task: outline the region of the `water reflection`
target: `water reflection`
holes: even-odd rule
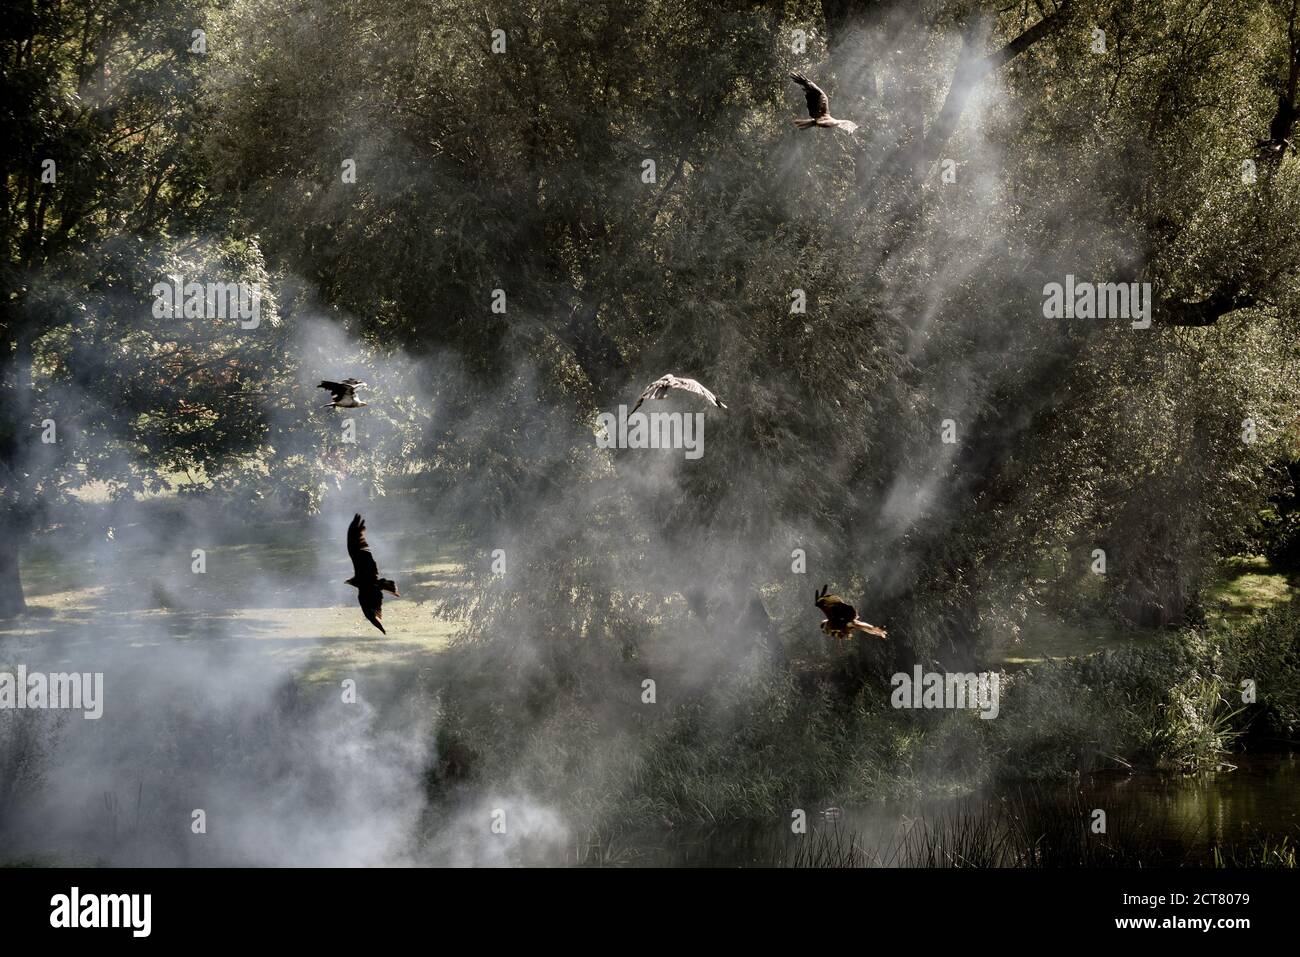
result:
[[[815,806],[806,807],[807,834],[792,834],[791,819],[710,827],[663,828],[570,847],[566,863],[590,866],[1093,866],[1213,865],[1216,848],[1228,863],[1255,865],[1259,853],[1288,837],[1292,851],[1300,831],[1300,762],[1294,754],[1236,757],[1236,771],[1190,775],[1154,774],[1098,774],[1070,784],[1015,786],[980,795],[838,809]],[[1105,833],[1094,831],[1098,811],[1104,812]]]

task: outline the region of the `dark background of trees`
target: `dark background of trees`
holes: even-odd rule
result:
[[[530,635],[631,641],[647,624],[689,615],[725,637],[810,615],[808,586],[831,580],[899,639],[863,655],[967,659],[982,643],[1008,640],[1034,605],[1082,606],[1142,625],[1186,622],[1217,556],[1251,545],[1261,509],[1288,490],[1295,451],[1299,165],[1289,144],[1257,145],[1294,120],[1300,52],[1295,0],[992,3],[742,3],[252,0],[227,4],[80,0],[15,4],[0,24],[4,125],[0,260],[0,536],[0,612],[22,610],[18,558],[51,503],[88,478],[104,479],[119,497],[163,486],[185,472],[211,493],[311,509],[342,454],[310,416],[312,379],[333,371],[304,362],[292,333],[305,316],[331,316],[375,363],[402,356],[436,372],[424,392],[391,397],[377,439],[346,463],[372,492],[414,461],[439,481],[481,550],[506,546],[514,569],[504,582],[484,575],[468,600],[480,635],[528,618]],[[598,452],[592,423],[666,370],[700,378],[728,401],[727,415],[709,414],[705,456],[696,463]],[[177,269],[188,278],[263,281],[272,292],[259,330],[151,317],[151,285]],[[1042,285],[1070,274],[1098,281],[1151,281],[1155,325],[1042,318]],[[833,112],[862,124],[856,137],[792,128],[803,102],[789,69],[801,68],[830,91]],[[1108,551],[1102,590],[1087,577],[1094,547]],[[790,575],[792,549],[808,550],[809,575]],[[59,444],[38,442],[43,419],[59,424]],[[58,162],[57,184],[39,183],[42,159]],[[807,291],[807,315],[790,313],[791,290]],[[958,445],[940,442],[940,422],[956,420]],[[940,181],[941,160],[957,162],[957,183]],[[506,53],[490,53],[492,29],[506,31]],[[206,30],[207,54],[189,52],[196,28]],[[792,30],[809,32],[807,52],[792,52]],[[508,294],[506,314],[489,310],[495,288]],[[1093,28],[1106,31],[1107,53],[1092,53]],[[340,181],[347,158],[357,161],[357,183]],[[656,183],[642,182],[642,160],[656,161]]]

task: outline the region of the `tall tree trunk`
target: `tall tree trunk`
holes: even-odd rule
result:
[[[0,513],[0,578],[0,619],[13,617],[23,614],[27,610],[20,573],[20,555],[22,544],[26,538],[22,523],[14,520],[6,513]]]
[[[22,462],[32,403],[32,358],[30,337],[22,333],[10,339],[20,312],[18,303],[6,296],[6,309],[0,331],[9,342],[0,341],[0,389],[12,396],[13,401],[0,407],[0,618],[13,617],[27,611],[20,574],[20,554],[28,538],[29,525],[27,514],[27,482]]]

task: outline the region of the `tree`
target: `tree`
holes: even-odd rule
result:
[[[1273,486],[1279,424],[1295,408],[1292,390],[1279,388],[1294,319],[1294,163],[1271,164],[1247,190],[1240,161],[1273,110],[1290,9],[1268,4],[1075,3],[1009,8],[967,3],[762,5],[718,16],[667,4],[440,4],[437,17],[394,0],[360,9],[326,0],[301,8],[266,0],[232,12],[257,19],[260,40],[225,63],[222,168],[278,267],[299,272],[394,348],[454,357],[471,371],[460,412],[437,437],[438,454],[471,475],[490,507],[475,524],[480,547],[515,553],[511,580],[482,579],[480,630],[512,632],[524,617],[539,636],[600,635],[625,648],[633,634],[732,629],[758,589],[782,623],[808,615],[804,581],[788,572],[790,547],[804,546],[820,571],[888,619],[902,658],[970,659],[981,641],[1004,640],[1036,598],[1032,570],[1061,548],[1139,538],[1109,577],[1116,612],[1138,618],[1152,593],[1172,621],[1192,606],[1206,560]],[[594,417],[668,369],[701,377],[732,407],[709,420],[710,452],[698,463],[654,462],[593,447]],[[1066,273],[1154,283],[1156,329],[1044,319],[1041,288]],[[865,125],[858,139],[794,133],[788,122],[800,107],[784,76],[809,64],[841,114]],[[1235,314],[1244,325],[1194,339],[1179,328]],[[1263,442],[1239,442],[1240,422],[1263,409]],[[1131,513],[1124,504],[1155,496],[1170,506]],[[813,38],[805,53],[791,52],[794,28]],[[961,171],[951,186],[938,177],[945,157]],[[789,310],[796,288],[811,302],[806,315]],[[1108,37],[1107,54],[1092,53],[1094,25]],[[337,173],[350,157],[360,173],[350,186]],[[951,417],[958,441],[943,443],[939,425]],[[505,312],[491,311],[494,289],[506,294]],[[505,52],[492,52],[493,30],[504,30]],[[1189,527],[1174,506],[1205,515]],[[1151,535],[1118,535],[1136,522]]]
[[[302,506],[319,499],[321,483],[346,471],[375,484],[381,480],[377,462],[399,460],[405,429],[424,415],[406,395],[395,395],[388,414],[371,415],[369,444],[345,449],[328,418],[306,414],[320,404],[297,370],[301,348],[290,325],[281,321],[280,299],[303,311],[312,300],[267,271],[257,236],[238,232],[225,192],[212,189],[209,144],[213,116],[205,83],[214,16],[205,4],[189,0],[86,2],[26,5],[5,19],[0,35],[7,136],[0,158],[4,188],[0,213],[0,384],[9,399],[0,408],[0,533],[8,545],[0,554],[0,616],[24,610],[18,555],[60,496],[90,480],[104,480],[115,497],[176,487],[220,489],[253,499],[275,489]],[[189,305],[173,312],[160,283]]]

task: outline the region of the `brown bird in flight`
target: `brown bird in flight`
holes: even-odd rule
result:
[[[829,100],[827,95],[822,89],[799,72],[792,72],[790,77],[804,89],[810,119],[795,118],[794,123],[799,129],[807,129],[815,126],[837,128],[852,135],[858,128],[858,124],[851,121],[832,118],[829,112]]]
[[[382,633],[387,634],[382,622],[382,591],[389,591],[396,597],[401,597],[393,580],[379,578],[376,560],[372,554],[365,535],[365,523],[360,514],[356,514],[348,529],[347,546],[354,568],[354,576],[344,582],[358,589],[358,601],[365,617]]]
[[[678,377],[670,373],[663,376],[653,382],[646,388],[630,411],[629,415],[635,412],[647,398],[660,399],[665,397],[670,390],[677,389],[693,393],[701,396],[721,410],[728,407],[710,391],[696,380]]]
[[[815,605],[827,616],[821,623],[822,630],[827,634],[838,639],[849,639],[853,630],[861,631],[885,639],[888,633],[883,629],[865,622],[857,618],[856,609],[836,595],[827,595],[828,585],[823,585],[820,591],[815,592]]]

